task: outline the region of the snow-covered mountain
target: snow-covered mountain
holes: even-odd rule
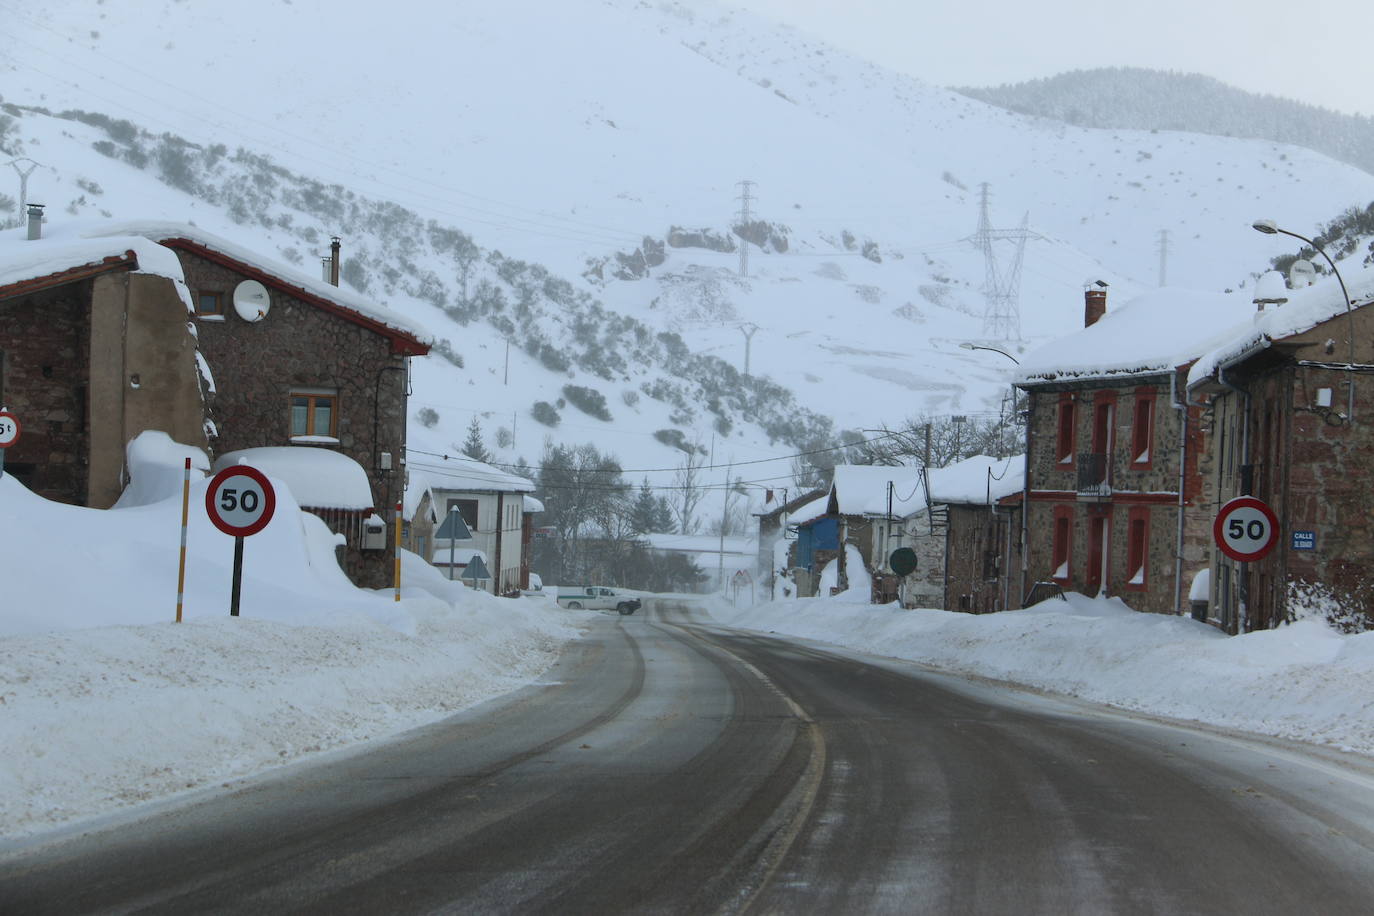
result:
[[[33,8],[4,2],[9,40],[0,50],[6,123],[0,123],[0,150],[40,162],[28,189],[56,221],[69,214],[182,219],[307,269],[333,234],[344,236],[344,281],[433,329],[445,353],[417,365],[412,465],[457,448],[475,414],[500,460],[537,459],[545,434],[614,452],[627,468],[673,468],[682,458],[677,442],[715,443],[715,461],[753,461],[804,449],[844,429],[862,430],[922,413],[995,414],[1010,363],[957,343],[983,338],[984,255],[967,240],[979,226],[981,183],[990,184],[993,227],[1029,226],[1021,289],[1022,330],[1029,339],[1061,334],[1082,322],[1081,281],[1090,274],[1111,280],[1114,302],[1157,283],[1159,231],[1169,230],[1168,281],[1213,290],[1246,282],[1270,254],[1248,227],[1260,215],[1307,227],[1374,198],[1374,176],[1299,147],[1182,133],[1083,129],[1018,115],[874,66],[791,30],[717,5],[625,0],[519,0],[392,5],[265,0],[213,5],[160,0],[134,5],[72,0]],[[750,180],[749,276],[739,276],[737,215],[743,180]],[[748,466],[748,479],[783,482],[791,467],[787,459]],[[554,427],[531,416],[540,401],[560,416]],[[1005,270],[1013,246],[997,242]],[[669,486],[670,472],[643,475]]]

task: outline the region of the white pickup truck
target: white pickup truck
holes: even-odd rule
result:
[[[570,609],[607,610],[616,610],[622,615],[631,615],[642,606],[640,599],[629,595],[621,594],[610,588],[598,586],[589,586],[578,588],[560,588],[557,594],[556,601],[559,606]]]

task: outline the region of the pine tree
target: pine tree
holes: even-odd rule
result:
[[[482,431],[478,420],[475,416],[470,423],[467,437],[461,449],[462,453],[468,457],[481,462],[490,462],[493,456],[485,449],[482,437]]]
[[[631,506],[628,519],[630,530],[637,535],[660,532],[668,529],[661,527],[662,523],[660,500],[655,497],[646,478],[645,478]],[[671,515],[668,523],[671,525]]]

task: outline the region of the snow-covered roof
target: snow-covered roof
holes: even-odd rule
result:
[[[422,463],[413,459],[408,465],[409,482],[404,498],[407,513],[416,512],[425,493],[437,491],[452,492],[500,492],[530,494],[536,489],[535,484],[527,478],[506,472],[485,463],[459,456],[444,459],[433,459],[433,463]],[[542,502],[539,509],[525,511],[543,511]],[[432,495],[431,502],[438,504]],[[526,496],[527,502],[533,497]]]
[[[1347,307],[1341,296],[1340,284],[1329,275],[1310,287],[1288,291],[1288,303],[1259,312],[1252,308],[1248,317],[1218,330],[1208,337],[1188,375],[1188,386],[1195,385],[1213,374],[1217,368],[1253,349],[1306,331],[1325,321],[1345,314]],[[1359,267],[1352,264],[1342,264],[1342,275],[1355,308],[1362,308],[1374,303],[1374,267]],[[1336,359],[1345,359],[1345,351],[1337,351]]]
[[[427,347],[433,342],[433,335],[421,325],[392,311],[351,290],[333,285],[192,225],[169,221],[147,220],[93,221],[75,220],[55,221],[43,229],[54,240],[73,242],[84,240],[87,244],[122,244],[124,239],[137,238],[154,243],[184,240],[206,251],[224,256],[333,306],[410,337]],[[175,265],[175,274],[163,272],[171,269],[161,261],[150,259],[145,265],[142,248],[135,248],[140,255],[139,268],[183,280],[179,263]],[[164,247],[163,251],[175,262],[176,256]]]
[[[687,553],[718,554],[722,551],[722,540],[719,536],[703,535],[649,534],[643,536],[653,549]],[[752,555],[757,552],[757,541],[751,538],[728,536],[723,539],[723,549],[725,554],[735,554]]]
[[[49,235],[32,241],[17,230],[0,234],[0,291],[29,282],[51,279],[55,282],[63,282],[75,272],[88,267],[93,275],[104,269],[132,268],[133,272],[165,277],[173,281],[189,310],[193,308],[185,286],[182,268],[174,252],[141,236],[123,235],[90,239]],[[39,288],[46,284],[37,282]]]
[[[540,513],[546,511],[543,502],[532,495],[527,493],[523,499],[523,513]]]
[[[805,524],[821,517],[826,514],[829,497],[828,492],[811,500],[798,507],[786,520],[789,526]]]
[[[930,501],[935,504],[970,504],[983,505],[1024,490],[1025,460],[1023,454],[1006,459],[980,455],[971,457],[944,468],[933,468],[929,472]]]
[[[838,512],[843,515],[891,515],[905,517],[924,507],[921,476],[919,468],[900,466],[853,465],[837,465],[833,470],[830,497]]]
[[[319,509],[372,510],[375,505],[369,481],[363,467],[350,457],[329,449],[305,446],[251,448],[226,453],[217,459],[212,469],[216,472],[243,462],[286,484],[300,506]]]
[[[1250,293],[1212,293],[1165,287],[1144,294],[1108,311],[1094,324],[1038,348],[1023,358],[1013,377],[1015,384],[1028,385],[1076,379],[1158,374],[1189,363],[1205,351],[1205,343],[1220,331],[1256,313]]]

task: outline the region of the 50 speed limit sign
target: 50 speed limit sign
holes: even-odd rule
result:
[[[223,533],[239,538],[258,533],[270,522],[275,510],[275,492],[267,478],[257,469],[242,464],[223,469],[212,480],[205,497],[207,513],[212,523]]]
[[[1214,540],[1221,551],[1234,560],[1245,562],[1259,560],[1271,552],[1278,542],[1280,525],[1274,511],[1262,500],[1249,496],[1242,496],[1231,500],[1222,507],[1213,525]]]

